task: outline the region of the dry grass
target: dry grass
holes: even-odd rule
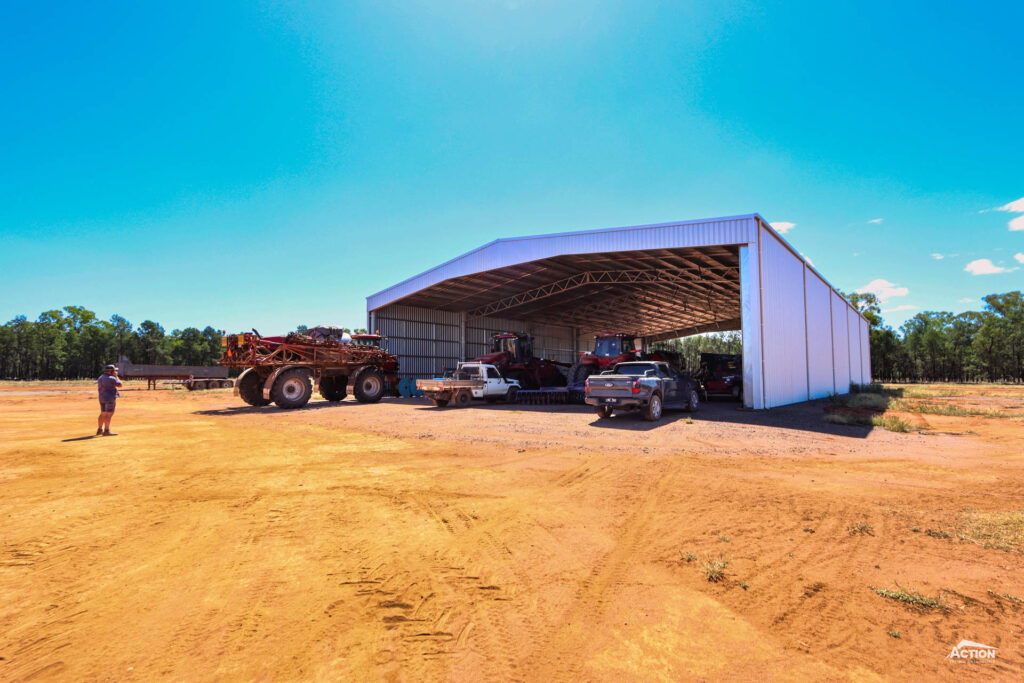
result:
[[[987,548],[992,548],[1008,551],[1024,551],[1024,511],[994,512],[980,512],[972,510],[967,510],[961,514],[958,525],[957,534],[959,538],[972,541],[980,544]]]
[[[904,433],[912,431],[913,427],[905,421],[895,416],[866,416],[834,412],[825,415],[825,421],[834,424],[867,426],[880,427],[892,432],[897,432]]]

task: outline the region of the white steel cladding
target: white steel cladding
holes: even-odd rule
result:
[[[868,321],[862,318],[860,321],[861,333],[861,346],[862,352],[861,356],[862,368],[862,379],[863,383],[868,383],[872,382],[870,356],[870,331]]]
[[[768,230],[762,230],[761,258],[762,262],[763,369],[765,378],[765,408],[808,400],[806,323],[804,305],[804,263]]]
[[[858,384],[864,383],[862,375],[862,356],[860,326],[859,327],[860,318],[859,314],[850,307],[847,308],[848,316],[849,352],[850,379],[851,383]]]
[[[808,384],[810,398],[822,398],[834,393],[832,325],[831,320],[831,288],[811,269],[805,268],[806,275],[807,325],[807,346]]]
[[[844,394],[849,392],[851,382],[850,367],[848,321],[848,312],[850,308],[847,302],[838,293],[832,292],[832,314],[833,350],[835,382],[835,393]]]

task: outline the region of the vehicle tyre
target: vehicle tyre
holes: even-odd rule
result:
[[[185,386],[187,390],[192,391],[196,390],[197,386],[194,382],[190,381],[186,381]]]
[[[263,389],[264,379],[254,372],[247,372],[239,378],[238,383],[239,395],[245,403],[254,406],[264,406],[270,403],[270,400],[263,398]]]
[[[697,390],[691,389],[688,400],[686,408],[687,412],[696,412],[699,407],[699,396]]]
[[[230,388],[234,385],[233,384],[231,380],[224,380],[219,385],[223,388]]]
[[[343,400],[347,395],[347,377],[343,376],[329,376],[321,378],[320,387],[320,395],[329,402],[337,402]]]
[[[433,399],[434,406],[439,408],[446,407],[449,403],[449,399]]]
[[[460,390],[455,395],[453,400],[454,400],[455,407],[462,408],[469,406],[472,399],[471,393],[467,390]]]
[[[517,403],[518,397],[519,388],[515,386],[511,386],[508,390],[505,398],[506,402],[511,403]]]
[[[738,385],[734,385],[731,391],[731,395],[734,400],[739,400],[741,393],[741,387]]]
[[[611,418],[613,415],[614,409],[610,407],[606,406],[596,406],[595,411],[600,419],[604,419]]]
[[[655,422],[661,419],[663,410],[663,406],[661,396],[658,394],[653,394],[646,409],[643,414],[644,420]]]
[[[568,375],[568,385],[573,386],[583,384],[589,376],[595,373],[596,367],[590,364],[585,365],[577,363],[570,368]]]
[[[307,404],[312,394],[312,380],[308,370],[301,368],[295,368],[281,373],[275,381],[271,391],[271,399],[279,408],[288,409],[299,408]]]
[[[362,403],[374,403],[379,401],[383,397],[385,390],[385,383],[383,378],[378,370],[371,367],[363,370],[357,375],[353,384],[354,394],[357,400]]]

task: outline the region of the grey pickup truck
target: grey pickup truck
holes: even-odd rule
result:
[[[691,412],[696,411],[699,405],[698,382],[664,362],[638,361],[619,363],[609,370],[587,378],[585,388],[585,402],[595,408],[599,418],[610,418],[615,411],[642,411],[643,418],[654,422],[662,418],[663,408],[683,408]]]

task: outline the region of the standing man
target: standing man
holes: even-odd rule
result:
[[[115,365],[110,364],[105,367],[104,373],[98,379],[98,394],[101,410],[98,420],[98,426],[97,435],[108,436],[116,436],[110,430],[110,423],[116,407],[116,400],[119,396],[118,387],[122,386],[122,382],[117,375],[117,369]]]

